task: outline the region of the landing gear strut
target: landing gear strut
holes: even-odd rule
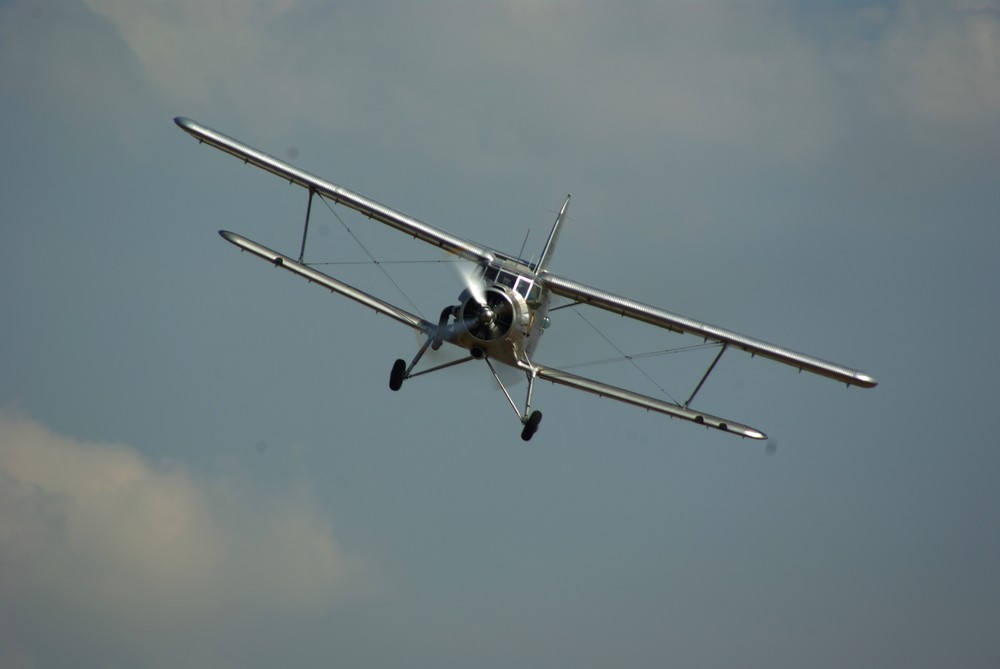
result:
[[[531,401],[536,371],[526,357],[517,363],[517,367],[523,370],[527,377],[528,386],[523,411],[519,409],[499,375],[493,363],[481,347],[473,346],[468,357],[456,360],[414,373],[413,370],[428,349],[437,350],[444,341],[450,318],[457,316],[455,307],[446,307],[441,313],[437,327],[427,333],[427,339],[409,364],[403,359],[397,359],[392,366],[389,379],[389,386],[392,391],[400,390],[404,380],[473,360],[484,360],[517,416],[522,424],[521,439],[527,443],[537,431],[543,415],[539,410],[531,411]]]
[[[389,385],[391,390],[398,391],[401,387],[404,380],[469,361],[472,357],[468,357],[446,363],[416,373],[412,373],[415,367],[429,348],[433,350],[438,350],[442,344],[448,327],[448,319],[455,314],[455,307],[445,307],[440,316],[438,326],[432,331],[427,333],[427,338],[411,362],[407,365],[405,360],[399,358],[395,361],[390,374]]]
[[[528,385],[523,412],[519,410],[493,364],[487,356],[482,356],[508,401],[523,425],[521,435],[522,441],[529,441],[537,430],[542,418],[542,413],[536,410],[532,412],[530,408],[535,378],[535,373],[527,359],[518,365],[526,374]]]

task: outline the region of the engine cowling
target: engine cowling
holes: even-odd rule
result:
[[[526,303],[520,295],[492,285],[484,291],[484,299],[482,303],[470,294],[461,306],[460,323],[465,330],[476,342],[489,343],[506,338],[515,328],[522,329],[527,325],[529,315]]]

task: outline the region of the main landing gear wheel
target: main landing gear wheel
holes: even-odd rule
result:
[[[529,441],[537,430],[542,418],[542,412],[535,410],[537,411],[532,412],[525,423],[521,434],[522,441]]]
[[[400,389],[403,382],[406,369],[406,362],[402,359],[397,359],[392,368],[389,381],[389,386],[392,391],[397,391]]]

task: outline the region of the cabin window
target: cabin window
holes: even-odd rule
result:
[[[513,290],[530,302],[537,302],[540,298],[541,290],[540,286],[535,285],[534,281],[531,277],[521,276],[514,273],[495,267],[487,267],[483,275],[484,280],[489,283],[506,287]]]
[[[532,286],[532,281],[525,277],[520,277],[517,282],[514,290],[527,300]]]
[[[518,277],[511,273],[502,270],[498,275],[495,282],[500,285],[513,289]]]

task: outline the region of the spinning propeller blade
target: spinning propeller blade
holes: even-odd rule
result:
[[[478,272],[478,266],[467,262],[460,262],[456,264],[456,269],[463,281],[465,286],[476,301],[483,306],[486,302],[486,295],[485,286],[481,276]]]

